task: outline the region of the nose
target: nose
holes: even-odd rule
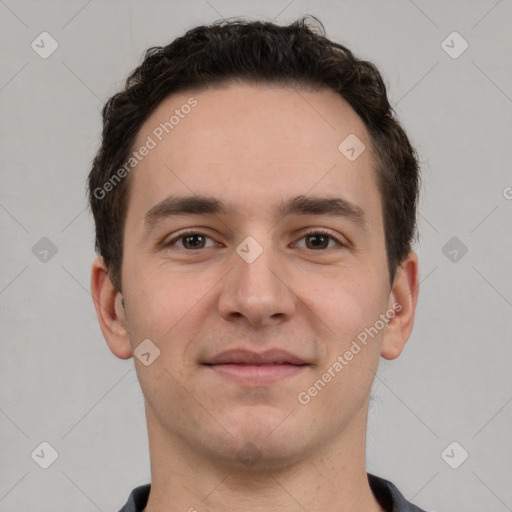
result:
[[[222,282],[223,286],[218,299],[218,310],[221,317],[229,321],[245,322],[255,327],[260,326],[270,326],[289,320],[295,312],[297,303],[297,296],[290,287],[284,267],[284,263],[279,261],[272,248],[267,245],[254,261],[244,259],[237,253],[233,254],[233,268]]]

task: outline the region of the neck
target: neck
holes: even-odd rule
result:
[[[373,496],[368,481],[365,466],[365,444],[366,410],[348,426],[340,438],[315,448],[314,453],[302,454],[296,458],[288,457],[286,463],[261,460],[252,467],[241,467],[240,461],[219,460],[195,448],[182,439],[174,436],[160,424],[147,407],[148,430],[152,479],[150,496],[144,512],[184,511],[193,512],[240,512],[267,512],[274,509],[283,512],[303,512],[307,510],[332,510],[338,512],[385,512]]]

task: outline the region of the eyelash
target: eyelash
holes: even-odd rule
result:
[[[299,240],[314,235],[321,235],[326,236],[330,239],[336,242],[338,246],[343,247],[347,245],[329,232],[321,229],[317,229],[304,233]],[[193,235],[200,235],[213,240],[213,238],[199,231],[190,230],[181,233],[164,244],[165,248],[173,246],[176,242],[188,236]],[[179,248],[186,251],[191,252],[198,251],[202,249],[193,249]],[[316,251],[320,252],[325,251],[330,248],[324,249],[319,249]],[[315,251],[313,248],[308,250]]]

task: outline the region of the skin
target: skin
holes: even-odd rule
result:
[[[193,96],[199,104],[135,167],[129,179],[131,190],[125,228],[121,294],[112,285],[101,257],[93,262],[91,286],[101,329],[111,351],[121,359],[129,358],[142,340],[150,338],[162,353],[149,367],[134,358],[135,366],[145,399],[153,483],[146,512],[198,510],[230,512],[329,510],[359,512],[382,511],[368,485],[365,464],[365,437],[370,390],[380,358],[398,358],[411,332],[418,293],[418,263],[412,251],[398,269],[393,284],[389,283],[381,200],[377,185],[370,139],[361,119],[343,99],[330,90],[298,91],[288,87],[231,83],[225,86],[168,96],[142,126],[134,146],[139,148],[156,127]],[[258,352],[273,348],[287,349],[310,364],[298,374],[265,386],[248,386],[225,378],[200,363],[221,351],[241,347]],[[149,228],[144,216],[150,209],[170,195],[211,195],[234,206],[230,214],[169,216]],[[363,210],[364,226],[348,217],[307,214],[274,219],[274,209],[280,201],[299,195],[342,198]],[[402,309],[306,406],[298,402],[298,393],[308,390],[349,347],[358,334],[375,323],[396,302]],[[366,150],[352,163],[340,153],[337,145],[351,133],[365,143]],[[254,238],[264,250],[256,260],[248,264],[235,250],[248,235]],[[250,442],[261,459],[253,466],[246,465],[237,454]],[[178,239],[173,245],[164,245],[188,228],[209,238]],[[330,232],[317,249],[312,242],[318,229]]]

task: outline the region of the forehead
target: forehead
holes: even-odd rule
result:
[[[305,194],[314,189],[315,193],[333,193],[334,189],[356,203],[365,196],[378,194],[376,184],[371,142],[363,122],[346,101],[330,89],[307,90],[278,85],[258,85],[230,83],[206,89],[185,91],[167,97],[143,124],[132,149],[137,150],[145,145],[151,148],[137,165],[131,175],[133,189],[130,200],[147,209],[172,193],[229,196],[247,207],[270,203],[273,196],[280,198]],[[350,159],[342,152],[353,148],[358,152],[365,148],[356,159]]]

